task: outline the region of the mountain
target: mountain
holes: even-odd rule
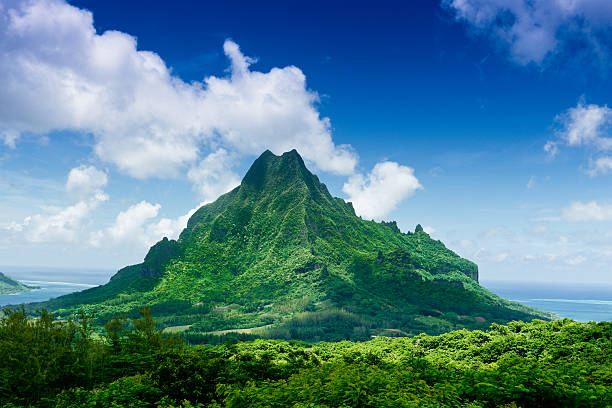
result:
[[[142,263],[123,268],[105,285],[54,299],[31,307],[46,307],[65,317],[81,310],[95,313],[99,323],[119,313],[134,315],[139,307],[149,306],[162,326],[172,331],[184,331],[188,338],[236,331],[260,336],[313,340],[364,339],[378,335],[402,336],[425,332],[435,334],[459,328],[486,328],[493,322],[503,323],[512,320],[549,319],[551,315],[502,299],[478,285],[478,266],[446,248],[442,242],[432,239],[419,225],[414,232],[402,233],[394,222],[366,221],[356,215],[351,203],[332,196],[324,184],[308,170],[299,154],[293,150],[278,157],[267,150],[252,165],[239,186],[196,211],[177,241],[164,238],[151,248]]]
[[[27,291],[29,291],[31,288],[7,276],[0,272],[0,294],[12,294]]]

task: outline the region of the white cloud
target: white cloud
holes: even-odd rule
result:
[[[552,141],[547,141],[545,145],[544,146],[544,151],[548,154],[550,158],[554,158],[558,153],[559,151],[558,142]]]
[[[562,209],[562,215],[565,220],[572,221],[605,221],[612,220],[612,204],[600,204],[595,201],[585,202],[576,201],[570,204],[571,205]]]
[[[156,222],[152,223],[147,226],[146,231],[148,237],[147,241],[150,245],[158,241],[164,237],[171,239],[178,239],[179,235],[187,225],[188,220],[203,203],[202,203],[197,207],[192,209],[186,214],[173,219],[169,218],[162,218]]]
[[[73,242],[76,241],[83,228],[83,222],[97,204],[96,200],[89,203],[80,200],[80,202],[62,209],[26,217],[22,223],[13,223],[8,229],[13,232],[17,232],[21,234],[26,241],[33,243]]]
[[[585,256],[579,255],[576,256],[565,260],[565,262],[569,265],[576,265],[581,264],[588,260]]]
[[[528,181],[526,185],[527,190],[528,189],[533,189],[531,188],[535,187],[536,182],[536,178],[535,176],[531,176]]]
[[[125,211],[122,211],[117,215],[115,223],[108,230],[109,236],[116,241],[120,241],[127,238],[132,239],[137,239],[145,234],[142,227],[146,220],[157,217],[161,205],[157,204],[151,204],[143,200],[139,203],[131,206]]]
[[[476,260],[480,260],[484,258],[488,251],[484,248],[481,247],[476,250],[472,256],[473,259]]]
[[[102,188],[106,186],[108,181],[107,173],[96,169],[94,166],[86,166],[82,165],[78,167],[71,169],[68,175],[66,186],[68,193],[78,198],[82,199],[90,196],[102,191]]]
[[[232,163],[269,149],[278,154],[296,148],[307,162],[319,170],[353,176],[345,187],[361,213],[375,218],[386,214],[421,186],[410,168],[391,162],[379,163],[367,177],[353,174],[359,156],[347,145],[336,145],[333,140],[330,120],[319,115],[319,94],[307,88],[305,75],[298,67],[290,66],[259,72],[251,68],[255,60],[244,55],[236,43],[227,39],[222,47],[231,65],[226,76],[207,75],[203,80],[189,83],[172,74],[172,70],[155,52],[139,51],[135,37],[116,31],[96,32],[91,12],[70,5],[64,0],[40,0],[18,1],[3,0],[0,5],[0,142],[12,148],[17,147],[22,133],[45,139],[59,129],[93,136],[93,152],[99,159],[136,178],[187,176],[205,203],[237,185],[239,180]],[[88,235],[96,246],[104,242],[128,242],[131,237],[140,243],[153,242],[164,235],[178,236],[191,212],[175,219],[158,217],[160,206],[143,201],[119,213],[112,227],[84,233],[84,227],[92,224],[91,211],[108,198],[103,190],[108,182],[108,175],[92,166],[81,166],[70,171],[65,187],[75,201],[75,205],[47,210],[12,226],[12,231],[42,241],[56,232],[67,240],[77,241]]]
[[[580,101],[577,106],[569,109],[563,114],[559,116],[555,119],[562,124],[562,128],[558,134],[563,142],[569,146],[592,146],[599,150],[608,150],[612,148],[612,138],[606,136],[609,130],[609,126],[612,122],[612,110],[606,106],[599,106],[595,104],[586,105]]]
[[[0,132],[0,140],[2,140],[5,145],[12,149],[16,149],[16,142],[19,137],[19,132],[12,130],[6,130],[2,132]]]
[[[507,232],[505,228],[501,226],[495,226],[485,231],[482,235],[484,238],[489,239],[497,237],[506,233],[508,233]]]
[[[64,208],[42,207],[45,212],[26,217],[21,223],[13,222],[6,229],[12,234],[14,239],[18,240],[22,238],[31,243],[76,242],[84,232],[91,212],[103,202],[107,201],[108,197],[102,189],[107,183],[107,177],[105,173],[98,170],[92,166],[80,166],[71,170],[68,175],[65,187],[68,193],[80,201]]]
[[[436,232],[436,229],[434,227],[430,226],[424,226],[423,229],[423,231],[430,235]]]
[[[558,115],[555,119],[560,125],[560,129],[556,133],[558,139],[549,141],[544,145],[544,150],[549,153],[550,157],[554,157],[558,154],[560,145],[565,145],[571,147],[586,147],[599,153],[612,150],[612,135],[611,131],[612,117],[612,110],[605,105],[601,106],[594,104],[586,104],[581,100],[576,107],[570,108],[562,114]],[[592,176],[607,173],[612,167],[612,158],[609,156],[602,156],[591,161],[590,169],[586,172]]]
[[[138,250],[145,250],[163,238],[176,239],[187,225],[189,218],[205,203],[201,203],[183,215],[176,218],[162,218],[158,220],[154,220],[158,215],[161,208],[161,204],[152,204],[144,200],[136,204],[130,206],[127,210],[119,212],[113,224],[105,229],[92,232],[89,239],[89,244],[94,247],[112,248],[117,246],[128,247]]]
[[[606,174],[612,170],[612,157],[608,156],[603,156],[591,161],[591,165],[589,170],[587,172],[589,175],[594,176],[601,174]]]
[[[119,212],[113,225],[102,231],[93,232],[89,242],[94,246],[108,246],[108,244],[114,244],[126,242],[138,242],[145,245],[150,242],[145,230],[145,222],[153,218],[157,217],[161,205],[148,203],[144,200],[129,207],[127,210]]]
[[[95,137],[94,151],[100,159],[115,165],[122,171],[134,177],[172,177],[193,166],[198,173],[197,161],[200,156],[221,146],[236,157],[259,154],[267,148],[279,153],[295,148],[320,170],[351,175],[358,158],[349,146],[338,146],[332,141],[330,119],[321,117],[317,109],[318,95],[306,87],[306,78],[301,70],[293,66],[273,69],[267,73],[252,71],[249,66],[255,61],[243,55],[237,44],[228,39],[223,46],[231,64],[229,77],[208,76],[201,82],[187,83],[176,77],[156,53],[137,50],[136,38],[118,31],[96,32],[91,12],[70,5],[62,0],[35,0],[9,3],[0,9],[0,131],[6,144],[13,145],[19,133],[45,134],[54,130],[66,130],[89,133]]]
[[[511,58],[520,65],[535,64],[543,64],[547,59],[560,54],[567,48],[573,47],[580,41],[581,51],[587,51],[596,58],[608,59],[610,31],[612,16],[612,2],[603,0],[443,0],[443,5],[454,12],[457,20],[466,22],[478,32],[486,33],[506,48]]]
[[[367,219],[373,218],[378,219],[395,209],[399,203],[422,187],[415,175],[412,168],[400,165],[394,162],[386,161],[376,164],[371,172],[365,177],[360,174],[353,175],[343,187],[343,191],[349,196],[347,200],[352,202],[357,214]]]
[[[210,154],[188,172],[188,178],[193,182],[194,188],[199,194],[205,202],[211,202],[222,194],[227,192],[240,184],[240,177],[235,173],[231,171],[232,163],[234,159],[225,149],[220,149],[215,152]]]
[[[491,256],[490,260],[494,262],[503,262],[507,260],[509,256],[509,254],[504,252],[505,253],[502,253]]]
[[[468,249],[475,246],[475,243],[472,241],[468,239],[463,239],[458,242],[458,246],[463,249]]]

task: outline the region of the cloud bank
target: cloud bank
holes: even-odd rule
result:
[[[367,218],[379,218],[389,213],[405,198],[421,187],[411,168],[390,161],[377,164],[369,175],[354,174],[358,156],[350,146],[333,143],[330,119],[319,115],[319,95],[307,87],[305,74],[293,65],[262,72],[251,69],[256,60],[246,56],[235,42],[226,39],[222,47],[229,61],[228,74],[222,77],[211,75],[202,80],[188,83],[176,76],[158,54],[138,49],[136,39],[128,34],[110,30],[99,34],[95,29],[91,12],[73,6],[62,0],[5,1],[0,2],[0,142],[10,149],[16,149],[24,135],[48,136],[52,140],[55,131],[68,131],[92,136],[94,156],[114,170],[138,179],[187,176],[203,203],[210,202],[239,184],[240,178],[233,170],[235,163],[268,149],[278,154],[295,148],[315,169],[351,177],[343,189],[354,203],[357,213]],[[61,208],[45,208],[41,212],[9,226],[13,238],[31,243],[85,242],[94,247],[148,246],[164,236],[176,238],[196,209],[176,218],[159,218],[160,204],[141,201],[118,213],[112,225],[91,232],[94,209],[110,198],[104,191],[108,183],[108,173],[91,166],[78,166],[69,172],[64,189],[74,204]]]
[[[347,146],[336,146],[332,140],[330,121],[317,112],[318,94],[307,88],[305,75],[296,67],[275,68],[266,73],[251,70],[252,59],[243,54],[236,43],[227,39],[223,49],[230,61],[229,77],[208,76],[201,82],[186,83],[172,74],[171,70],[157,54],[147,51],[138,51],[135,37],[116,31],[96,33],[91,13],[58,0],[7,2],[0,10],[0,131],[5,145],[14,146],[18,141],[18,135],[25,133],[45,134],[57,130],[68,130],[92,134],[95,138],[95,153],[100,159],[137,178],[176,176],[183,169],[198,165],[199,156],[219,145],[239,156],[259,154],[267,148],[279,153],[295,148],[319,169],[340,174],[351,174],[357,161],[357,155]]]
[[[443,0],[442,5],[454,13],[456,20],[465,22],[477,32],[488,35],[505,49],[513,61],[521,65],[535,64],[540,65],[570,49],[580,52],[587,52],[589,56],[608,63],[610,52],[610,40],[612,36],[612,2],[605,0]]]

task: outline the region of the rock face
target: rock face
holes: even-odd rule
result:
[[[267,150],[253,164],[238,187],[195,212],[177,241],[164,238],[150,249],[142,264],[124,268],[115,275],[107,285],[47,302],[47,307],[69,313],[85,305],[94,310],[100,318],[120,312],[129,313],[144,305],[150,306],[163,325],[191,325],[191,331],[204,332],[267,326],[267,336],[313,340],[348,338],[363,339],[380,329],[400,329],[408,333],[428,332],[435,333],[461,327],[486,327],[474,318],[485,315],[488,322],[546,317],[535,310],[523,308],[495,296],[478,285],[478,267],[472,262],[462,258],[431,237],[418,225],[414,233],[402,233],[395,222],[378,222],[364,220],[357,216],[351,204],[332,196],[324,184],[309,170],[296,150],[277,156]]]
[[[169,240],[165,237],[151,248],[150,249],[146,256],[142,265],[142,277],[147,278],[153,278],[162,276],[164,268],[169,261],[179,256],[181,249],[179,244],[174,240]]]

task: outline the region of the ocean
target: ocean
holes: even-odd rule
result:
[[[13,278],[29,286],[35,286],[39,288],[30,291],[8,295],[0,295],[0,307],[10,305],[17,305],[25,303],[44,301],[69,293],[80,291],[106,283],[114,272],[110,270],[92,269],[72,269],[40,267],[18,267],[0,266],[0,271]]]
[[[482,281],[481,285],[504,298],[522,303],[528,306],[556,313],[560,317],[567,317],[581,322],[594,321],[612,321],[612,284],[569,283],[522,282],[514,281]],[[107,282],[113,272],[108,270],[72,271],[68,270],[42,269],[13,268],[5,273],[27,285],[40,287],[38,289],[11,295],[0,295],[0,307],[25,303],[43,301],[66,294],[87,289]]]
[[[66,294],[87,289],[97,285],[67,282],[28,280],[18,280],[21,282],[29,286],[35,286],[39,288],[28,291],[15,294],[5,295],[0,295],[0,306],[15,305],[26,303],[44,301]]]
[[[556,313],[560,317],[567,317],[577,321],[585,322],[592,321],[612,321],[612,284],[592,283],[560,283],[538,282],[496,281],[482,281],[481,285],[502,297],[536,308]]]

